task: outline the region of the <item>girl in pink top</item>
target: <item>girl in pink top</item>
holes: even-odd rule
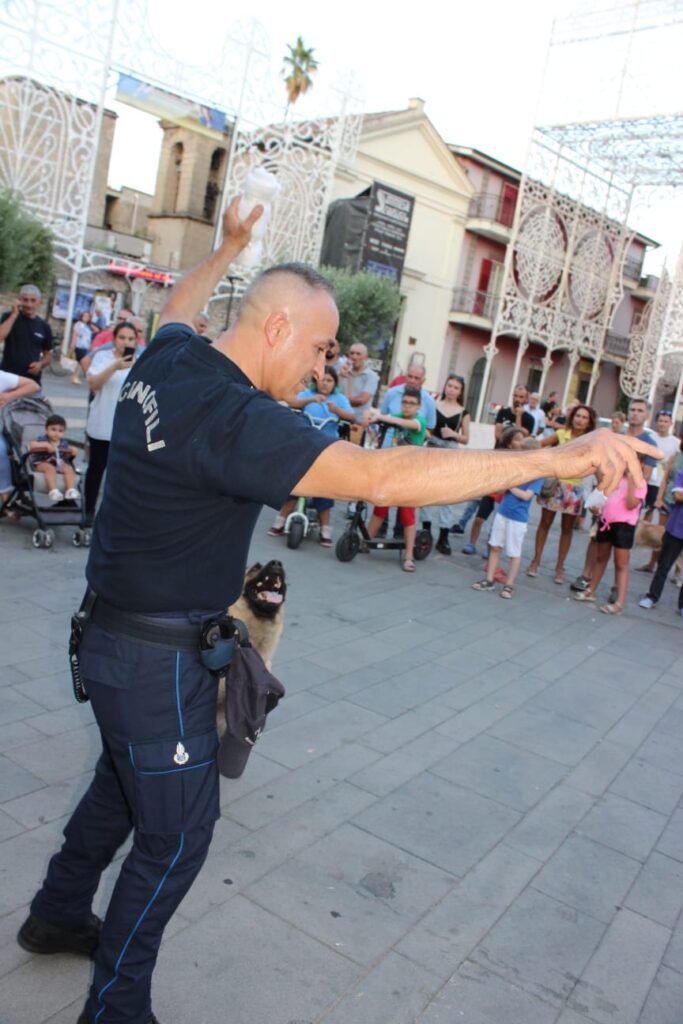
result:
[[[617,591],[617,601],[600,606],[600,611],[606,614],[617,615],[622,613],[626,599],[628,587],[628,566],[641,506],[647,492],[647,484],[643,480],[637,487],[632,477],[628,472],[617,488],[607,500],[602,510],[600,525],[596,536],[597,546],[597,555],[595,568],[589,589],[576,595],[577,599],[589,602],[596,602],[595,593],[607,566],[611,551],[614,550],[615,580]]]

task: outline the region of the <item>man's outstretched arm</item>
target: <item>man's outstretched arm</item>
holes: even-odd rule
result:
[[[169,323],[183,323],[193,328],[192,320],[200,310],[204,308],[219,281],[224,277],[232,262],[249,242],[252,228],[263,212],[263,207],[258,204],[244,221],[239,221],[238,210],[240,200],[237,196],[231,203],[226,211],[223,222],[223,238],[220,246],[198,265],[183,276],[173,287],[159,317],[159,327]]]
[[[604,494],[612,493],[628,469],[637,484],[644,478],[637,453],[662,458],[658,449],[626,436],[602,428],[559,447],[526,452],[494,451],[471,451],[402,447],[378,450],[365,449],[340,441],[325,449],[294,488],[293,493],[299,496],[314,495],[352,501],[360,497],[383,506],[424,506],[455,503],[489,493],[522,485],[540,477],[553,476],[560,478],[585,477],[596,473]]]

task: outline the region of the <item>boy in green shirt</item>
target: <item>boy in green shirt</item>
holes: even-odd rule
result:
[[[418,412],[421,402],[420,390],[414,388],[406,387],[402,396],[400,417],[383,414],[371,409],[367,415],[368,423],[382,423],[394,428],[393,445],[409,444],[421,446],[425,443],[427,430],[426,421]],[[397,509],[397,517],[404,529],[405,551],[403,570],[407,572],[415,572],[414,549],[416,530],[416,521],[415,508],[401,507]],[[368,528],[368,532],[371,538],[376,536],[382,523],[388,517],[389,507],[375,506]]]

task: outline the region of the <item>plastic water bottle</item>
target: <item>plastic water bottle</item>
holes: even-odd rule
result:
[[[261,166],[250,171],[246,176],[244,191],[240,201],[238,210],[240,219],[244,220],[251,212],[256,205],[262,204],[264,208],[263,212],[252,229],[251,240],[248,246],[240,253],[235,262],[245,268],[252,268],[262,263],[263,249],[263,239],[271,216],[272,204],[282,187],[276,177]]]

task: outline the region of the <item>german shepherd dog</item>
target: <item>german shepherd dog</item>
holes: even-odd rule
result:
[[[246,572],[242,594],[235,604],[230,607],[229,614],[245,622],[249,632],[249,638],[252,645],[258,652],[269,670],[281,636],[284,624],[284,605],[287,588],[284,566],[278,560],[272,560],[264,565],[255,562]]]
[[[250,642],[260,655],[269,671],[284,627],[284,606],[287,588],[284,566],[278,560],[272,560],[264,565],[257,562],[246,570],[242,593],[238,599],[228,610],[229,614],[243,621],[248,629]],[[225,731],[225,679],[220,677],[218,687],[217,720],[219,735]]]

